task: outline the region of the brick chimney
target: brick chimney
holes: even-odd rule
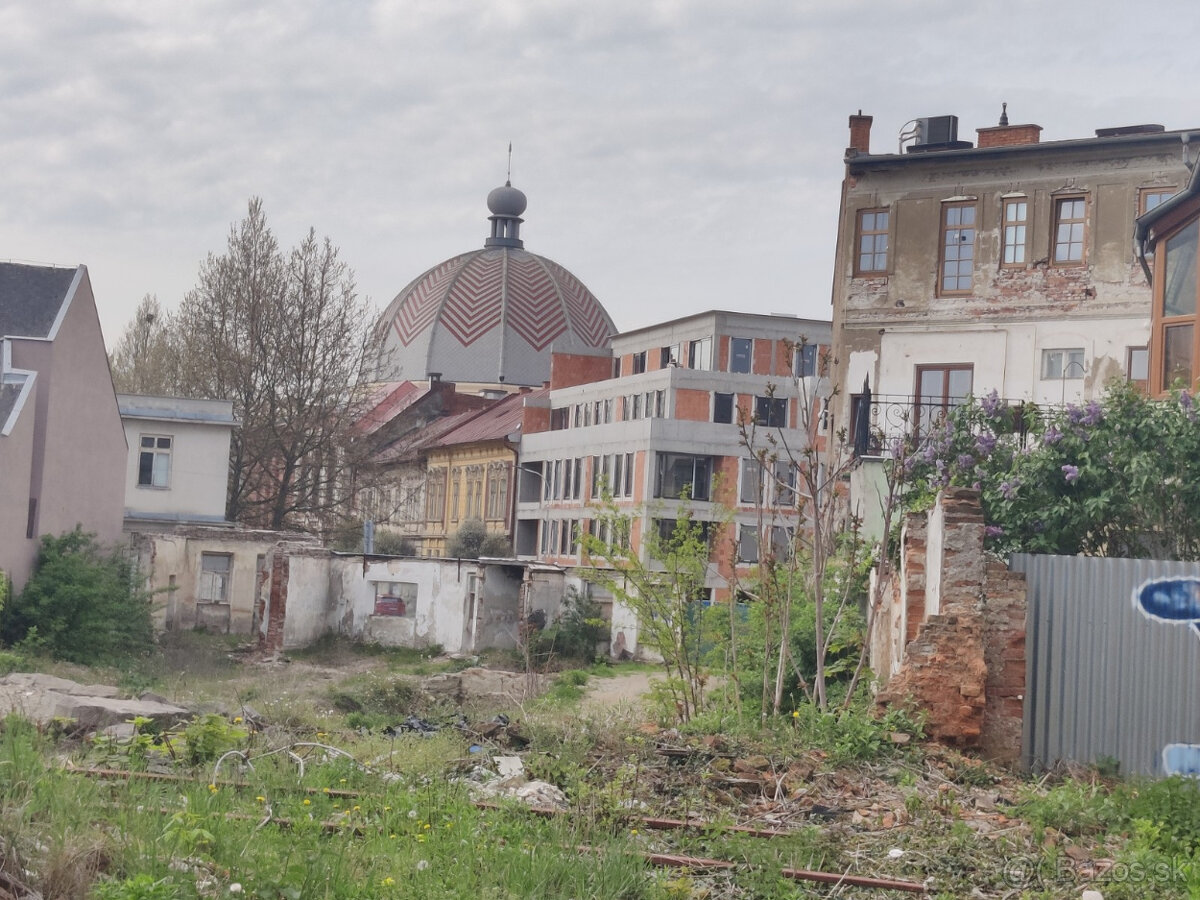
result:
[[[863,115],[860,108],[857,114],[849,116],[850,137],[847,155],[870,154],[870,131],[873,120],[872,116]]]
[[[1002,104],[1002,113],[997,126],[988,128],[980,128],[976,129],[978,137],[976,147],[981,148],[1000,146],[1014,146],[1037,143],[1040,139],[1041,126],[1031,124],[1017,125],[1010,125],[1007,112],[1007,102]]]
[[[977,133],[977,147],[982,148],[998,146],[1013,146],[1039,143],[1042,126],[1030,124],[1008,125],[976,129]]]

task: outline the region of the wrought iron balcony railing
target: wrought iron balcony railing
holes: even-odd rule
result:
[[[911,447],[922,448],[939,428],[952,410],[963,404],[965,400],[902,395],[858,394],[851,396],[851,429],[855,456],[863,457],[894,456],[892,445],[897,439],[911,442]],[[1016,435],[1022,447],[1028,443],[1031,425],[1045,413],[1045,409],[1029,401],[1000,399],[999,404],[1010,413],[1006,417],[1009,430]]]

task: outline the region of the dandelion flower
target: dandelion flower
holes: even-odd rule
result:
[[[240,716],[236,716],[233,720],[234,724],[240,724],[243,722],[243,718]]]
[[[257,802],[261,803],[265,803],[266,798],[260,795],[255,798]]]
[[[302,801],[305,806],[311,805],[311,800],[307,798],[306,798]]]
[[[382,886],[387,887],[393,886],[395,883],[395,879],[389,876],[382,879],[381,884]]]
[[[428,860],[422,859],[417,862],[416,867],[417,871],[423,871],[428,868],[430,864]]]

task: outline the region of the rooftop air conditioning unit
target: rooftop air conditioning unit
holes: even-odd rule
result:
[[[914,143],[917,146],[953,143],[958,140],[958,117],[953,115],[921,118],[916,120],[916,135]]]

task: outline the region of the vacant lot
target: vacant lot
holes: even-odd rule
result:
[[[903,715],[877,722],[861,711],[839,720],[804,711],[764,725],[727,700],[683,727],[666,720],[653,701],[653,668],[597,668],[538,678],[464,661],[367,651],[332,642],[283,664],[230,659],[228,643],[190,634],[174,638],[159,661],[129,674],[36,664],[77,681],[120,681],[131,694],[147,689],[196,713],[163,726],[139,720],[105,734],[80,735],[69,721],[33,724],[11,716],[0,727],[0,898],[284,898],[573,897],[664,898],[854,897],[1031,898],[1078,897],[1091,886],[1111,898],[1187,897],[1200,883],[1192,868],[1200,837],[1200,798],[1191,782],[1125,785],[1091,773],[1029,781],[919,740],[919,725]]]

